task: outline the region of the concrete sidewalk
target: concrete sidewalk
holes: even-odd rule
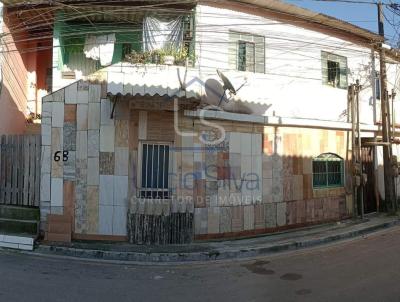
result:
[[[152,246],[138,245],[133,245],[126,243],[74,242],[68,245],[54,244],[48,242],[40,244],[32,254],[38,254],[67,256],[90,259],[155,263],[166,262],[189,262],[244,258],[248,258],[286,251],[300,249],[352,238],[364,235],[400,224],[400,218],[396,216],[389,216],[383,214],[370,216],[363,220],[349,220],[338,223],[328,224],[250,238],[225,241],[217,241],[197,242],[185,245]]]

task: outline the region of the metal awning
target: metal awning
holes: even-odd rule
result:
[[[128,63],[119,63],[101,70],[100,73],[106,73],[107,89],[107,94],[110,96],[122,95],[141,96],[161,96],[193,98],[201,99],[204,88],[204,84],[197,69],[180,66],[156,65],[136,65]]]
[[[170,100],[175,98],[180,99],[193,100],[206,105],[218,106],[222,96],[224,110],[232,111],[242,113],[257,113],[262,115],[270,106],[269,102],[264,95],[258,92],[261,86],[265,87],[265,79],[252,73],[246,73],[234,71],[227,71],[226,74],[236,88],[245,85],[236,95],[224,94],[223,83],[217,73],[216,69],[203,70],[200,72],[199,68],[180,66],[156,65],[152,64],[138,65],[123,62],[115,64],[100,70],[86,78],[91,81],[107,82],[107,96],[114,101],[118,95],[119,99],[139,96],[146,97],[163,97]]]

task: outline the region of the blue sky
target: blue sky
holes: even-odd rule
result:
[[[373,4],[331,2],[307,0],[283,0],[286,2],[302,7],[318,12],[320,12],[349,22],[374,32],[378,32],[377,17],[377,6]],[[386,22],[385,23],[385,37],[390,40],[391,44],[395,45],[394,40],[398,41],[398,37],[393,26]],[[385,15],[389,20],[393,20],[393,18],[397,18],[397,22],[400,22],[400,17],[385,9]],[[391,1],[395,2],[399,3],[399,1]],[[397,36],[395,39],[394,36]]]

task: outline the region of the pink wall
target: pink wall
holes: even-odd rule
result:
[[[25,112],[27,104],[27,99],[26,95],[27,89],[27,70],[25,66],[26,55],[20,53],[20,49],[26,49],[25,43],[15,43],[15,40],[23,40],[27,36],[25,32],[19,32],[11,35],[9,28],[15,28],[18,24],[5,14],[4,17],[4,21],[3,32],[5,33],[2,65],[3,77],[3,83],[0,98],[0,134],[19,134],[24,132],[25,128]]]
[[[41,97],[51,92],[51,87],[48,87],[48,84],[52,84],[47,82],[47,71],[52,72],[52,41],[44,41],[39,43],[39,47],[45,48],[45,49],[37,52],[37,64],[36,68],[37,74],[37,91],[38,109],[38,113],[41,113]],[[51,82],[51,75],[49,79]],[[43,93],[46,91],[48,93]]]
[[[28,97],[28,72],[36,73],[37,84],[35,89],[43,89],[45,85],[46,72],[47,68],[51,66],[51,44],[47,43],[50,48],[39,52],[35,51],[37,46],[42,46],[44,42],[40,41],[30,42],[26,41],[29,37],[27,32],[21,28],[21,22],[13,13],[8,14],[5,10],[3,32],[5,33],[2,65],[3,75],[3,83],[0,96],[0,134],[21,134],[25,132],[26,126],[26,117],[29,112],[27,108],[29,100],[35,102],[36,90],[33,94],[33,99]],[[40,102],[37,106],[40,114]]]

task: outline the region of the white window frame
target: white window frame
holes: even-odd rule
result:
[[[238,39],[231,41],[231,37],[229,37],[229,43],[235,43],[235,47],[236,51],[235,56],[235,64],[234,69],[241,72],[246,72],[266,74],[266,40],[265,36],[258,34],[250,32],[244,32],[233,30],[229,30],[229,35],[238,35]],[[245,71],[240,71],[238,67],[239,57],[239,41],[246,42],[254,44],[254,71],[247,70]],[[258,44],[255,40],[255,38],[263,38],[263,47],[262,51],[263,58],[262,71],[257,71],[257,66],[260,65],[257,60],[257,48]],[[228,49],[228,59],[232,54],[230,53],[231,49]],[[228,63],[231,64],[231,62]]]
[[[348,57],[327,51],[321,49],[321,62],[322,80],[323,84],[334,88],[343,89],[348,89],[349,66]],[[338,85],[335,83],[330,83],[328,80],[329,73],[328,62],[330,61],[338,63],[339,67],[339,76],[338,81],[339,81]],[[345,77],[342,73],[343,69],[346,72]]]
[[[137,178],[137,198],[146,198],[151,199],[154,197],[142,197],[141,194],[143,190],[150,191],[168,191],[168,197],[162,199],[172,199],[171,192],[171,171],[173,171],[172,163],[173,164],[172,158],[173,160],[171,149],[172,151],[173,144],[172,142],[156,141],[144,140],[146,141],[139,141],[138,149],[138,153]],[[143,148],[144,144],[153,145],[163,145],[169,147],[168,166],[168,185],[166,189],[148,188],[142,188],[142,182]]]

